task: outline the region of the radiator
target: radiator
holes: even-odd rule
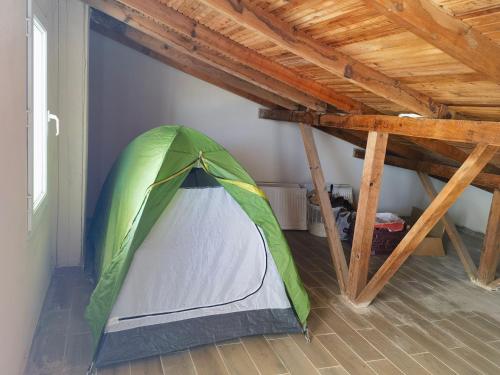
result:
[[[307,230],[307,189],[297,184],[259,183],[259,187],[265,192],[272,208],[282,229],[287,230]]]

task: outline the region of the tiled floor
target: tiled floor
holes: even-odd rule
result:
[[[170,355],[152,358],[98,371],[98,375],[213,374],[320,374],[324,375],[343,374],[500,374],[500,292],[488,292],[472,285],[467,279],[459,261],[448,243],[449,256],[442,258],[411,258],[397,274],[372,306],[363,310],[354,310],[342,301],[330,262],[326,241],[302,232],[288,232],[287,236],[313,304],[309,325],[313,340],[308,344],[302,335],[286,335],[244,338],[219,345],[210,345]],[[84,374],[91,358],[90,336],[82,314],[92,288],[79,269],[61,269],[56,271],[50,287],[34,341],[26,374],[32,375],[51,374]],[[473,236],[463,236],[477,258],[481,241]],[[371,269],[375,269],[383,259],[374,256]]]

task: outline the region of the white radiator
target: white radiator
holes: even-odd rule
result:
[[[282,229],[287,230],[307,230],[307,189],[297,184],[262,183],[259,183],[259,187],[265,192],[272,208]]]

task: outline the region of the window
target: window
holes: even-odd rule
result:
[[[47,191],[47,87],[47,34],[46,30],[37,18],[33,16],[32,51],[33,60],[32,71],[32,88],[33,92],[32,97],[32,156],[32,169],[31,173],[32,183],[33,212],[39,207],[45,196]]]

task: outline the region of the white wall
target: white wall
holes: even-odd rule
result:
[[[0,14],[0,80],[0,113],[2,114],[0,144],[0,231],[2,259],[0,263],[0,330],[1,334],[0,345],[0,368],[2,374],[21,374],[23,369],[40,309],[50,276],[50,255],[33,247],[28,247],[27,236],[27,185],[26,78],[26,7],[24,1],[14,0],[4,0]]]
[[[258,119],[258,105],[178,71],[91,31],[90,44],[90,97],[88,209],[88,216],[92,214],[99,190],[112,163],[121,149],[131,140],[143,131],[162,124],[180,124],[198,129],[218,141],[234,155],[257,181],[269,181],[310,183],[310,176],[298,127],[294,124],[290,124]],[[353,146],[349,144],[315,130],[315,136],[326,180],[336,183],[349,183],[358,189],[362,168],[362,161],[352,157]],[[421,206],[425,204],[425,195],[414,172],[386,166],[384,174],[379,210],[408,214],[413,205]],[[475,220],[463,221],[474,229]]]
[[[23,373],[36,325],[55,262],[57,228],[56,221],[59,189],[50,176],[44,211],[47,219],[34,224],[32,231],[28,236],[27,219],[27,142],[26,117],[27,88],[26,77],[27,66],[26,45],[26,2],[18,0],[5,0],[2,4],[0,15],[0,77],[0,113],[2,114],[0,144],[0,231],[2,260],[0,266],[0,373],[16,375]],[[57,85],[61,79],[60,72],[71,62],[59,61],[58,55],[60,44],[58,19],[66,22],[73,8],[80,6],[81,18],[84,8],[78,0],[39,0],[38,7],[47,18],[49,37],[48,49],[51,60],[48,72],[50,89],[48,103],[52,111],[58,113],[61,105],[57,92]],[[67,142],[63,138],[55,139],[52,126],[49,131],[49,150],[50,170],[57,174],[58,166],[51,157],[61,148],[54,145],[58,142],[61,147]],[[82,45],[84,39],[72,38],[74,52],[77,45]],[[75,148],[64,157],[75,159]],[[67,97],[72,97],[73,93],[71,89],[65,92]],[[58,7],[68,5],[60,13]],[[84,170],[80,167],[77,172],[84,175]],[[65,108],[72,109],[63,101]],[[65,172],[61,171],[60,176],[65,176]]]
[[[82,256],[86,181],[87,122],[88,40],[88,7],[79,0],[58,0],[59,12],[59,115],[61,122],[61,131],[58,138],[59,144],[59,194],[57,250],[57,266],[77,266],[81,264]]]
[[[448,213],[456,224],[473,230],[478,232],[485,233],[487,224],[490,207],[492,199],[492,194],[481,189],[471,186],[465,190],[455,204],[451,208]],[[444,183],[436,179],[432,179],[436,190],[439,191],[444,185]],[[420,207],[425,208],[425,206],[429,204],[429,199],[425,197],[426,199]]]

